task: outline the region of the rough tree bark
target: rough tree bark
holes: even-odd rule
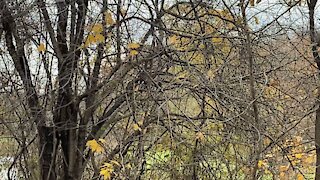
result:
[[[318,42],[317,41],[315,26],[315,21],[314,17],[315,9],[317,2],[317,0],[310,0],[306,2],[308,2],[309,12],[309,21],[310,35],[312,46],[311,44],[312,54],[315,62],[316,62],[318,70],[318,80],[320,84],[320,58],[318,50],[319,46]],[[316,156],[316,173],[315,178],[316,180],[320,180],[320,88],[318,85],[318,93],[316,98],[317,108],[316,112],[315,129],[315,136]]]

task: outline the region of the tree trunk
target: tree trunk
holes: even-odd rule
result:
[[[318,81],[320,85],[320,59],[318,51],[318,47],[319,47],[317,40],[316,42],[317,37],[316,36],[317,34],[315,30],[314,14],[316,5],[317,4],[317,0],[311,0],[308,2],[309,12],[309,19],[310,33],[312,52],[314,60],[317,64],[318,72]],[[315,138],[316,156],[316,171],[315,180],[320,180],[320,87],[318,84],[318,94],[316,98],[317,109],[316,111],[315,130]]]
[[[51,127],[40,126],[38,127],[39,141],[39,145],[40,163],[41,179],[44,180],[54,180],[56,179],[55,168],[55,162],[53,162],[54,158],[53,157],[54,141],[54,137],[53,128]]]

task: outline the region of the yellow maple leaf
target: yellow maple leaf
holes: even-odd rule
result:
[[[111,12],[107,11],[106,13],[105,11],[105,20],[106,24],[111,25],[113,25],[115,22],[113,18],[112,19],[112,15]]]
[[[134,56],[139,54],[137,50],[131,50],[130,52],[130,56]]]
[[[206,138],[205,137],[203,133],[199,131],[199,132],[196,133],[196,139],[202,141]]]
[[[266,164],[263,160],[259,160],[258,163],[258,167],[261,168],[265,166]]]
[[[92,28],[92,32],[95,33],[101,33],[103,30],[103,25],[99,23],[97,24],[95,24]]]
[[[104,151],[104,149],[94,138],[93,140],[89,140],[86,144],[86,146],[90,148],[92,152],[95,152],[100,153]]]
[[[171,45],[176,44],[177,40],[177,36],[175,35],[173,35],[169,37],[168,40],[168,44]]]
[[[100,34],[97,34],[93,37],[95,37],[95,42],[99,43],[103,43],[105,39],[103,35],[99,33]]]
[[[137,43],[129,43],[128,46],[129,49],[137,49],[141,46]]]
[[[134,131],[142,131],[142,130],[139,126],[138,124],[133,124],[133,126],[132,126]]]
[[[295,154],[295,156],[297,159],[301,159],[303,156],[303,154],[301,153],[297,154]]]
[[[111,174],[109,170],[107,169],[101,169],[100,171],[100,175],[103,176],[104,180],[108,180],[111,179]]]
[[[304,180],[304,177],[300,172],[297,176],[297,180]]]
[[[42,43],[40,43],[37,49],[39,53],[40,52],[44,52],[46,49],[44,44]]]
[[[86,47],[91,46],[89,45],[96,42],[96,39],[94,35],[90,34],[89,34],[86,39],[84,46]]]
[[[111,174],[113,173],[114,169],[112,164],[108,163],[103,163],[105,164],[101,167],[100,171],[100,175],[103,176],[104,180],[108,180],[111,179]]]

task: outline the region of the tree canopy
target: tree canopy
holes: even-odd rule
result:
[[[0,174],[9,179],[73,180],[88,179],[220,179],[295,179],[300,180],[313,178],[320,180],[320,138],[319,77],[320,63],[318,35],[317,0],[220,0],[214,1],[180,0],[4,0],[0,4],[0,141],[3,147],[0,151]]]

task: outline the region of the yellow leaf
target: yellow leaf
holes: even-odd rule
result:
[[[104,177],[104,180],[108,180],[111,179],[111,174],[113,173],[114,169],[112,164],[108,163],[104,163],[104,164],[100,170],[100,175]]]
[[[282,172],[281,171],[279,176],[280,180],[285,180],[286,178],[286,173]]]
[[[222,43],[223,39],[223,38],[218,37],[214,37],[213,39],[212,37],[212,42],[215,43]]]
[[[266,146],[270,144],[271,142],[272,141],[268,138],[264,138],[263,140],[263,144]]]
[[[106,140],[101,138],[99,140],[100,143],[105,144],[106,142]]]
[[[205,49],[206,48],[205,44],[201,43],[199,46],[200,49]]]
[[[283,165],[284,166],[280,166],[279,169],[280,172],[284,172],[288,170],[289,168],[288,164],[287,166]]]
[[[265,168],[264,173],[267,174],[271,175],[272,173],[270,170],[266,169]]]
[[[141,120],[137,122],[139,126],[142,126],[143,124],[143,120]]]
[[[93,140],[89,140],[86,144],[86,146],[90,148],[92,152],[95,152],[100,153],[104,151],[104,149],[94,138]]]
[[[44,52],[46,49],[44,44],[42,43],[41,42],[37,49],[39,52]]]
[[[260,23],[258,18],[255,16],[254,17],[255,23],[258,24]]]
[[[96,42],[96,39],[94,35],[90,34],[89,34],[85,42],[85,45],[84,46],[86,47],[91,46],[89,45]]]
[[[103,30],[103,25],[99,23],[97,24],[95,24],[92,28],[92,32],[95,33],[101,33]]]
[[[270,86],[266,87],[266,88],[264,93],[267,98],[271,98],[277,95],[278,92],[276,88]]]
[[[300,172],[297,176],[297,180],[304,180],[304,177]]]
[[[106,24],[111,25],[113,25],[115,22],[112,17],[112,16],[111,12],[107,11],[106,13],[105,11],[105,20]]]
[[[202,141],[205,139],[205,138],[202,132],[201,133],[200,131],[196,133],[196,139]]]
[[[124,166],[128,169],[131,169],[132,167],[130,163],[129,163]]]
[[[130,52],[130,56],[133,56],[138,55],[138,51],[136,50],[131,50]]]
[[[305,163],[309,165],[315,162],[315,159],[311,156],[309,156],[303,159],[304,164]]]
[[[171,36],[168,38],[168,44],[171,45],[176,44],[177,40],[177,36],[175,35]]]
[[[265,162],[263,160],[259,160],[258,163],[258,167],[261,168],[264,166],[265,166]]]
[[[207,71],[207,75],[209,79],[213,79],[215,76],[215,71],[211,69]]]
[[[269,153],[264,156],[267,158],[272,158],[273,156],[273,154]]]
[[[137,43],[129,43],[128,46],[129,49],[137,49],[141,46]]]
[[[188,72],[184,71],[182,72],[181,72],[177,74],[176,75],[175,79],[178,80],[180,80],[186,78],[188,76]]]
[[[280,105],[279,105],[275,107],[277,110],[283,113],[284,111],[283,107]]]
[[[294,166],[297,166],[295,165],[299,164],[300,161],[298,160],[293,160],[292,162],[291,160],[291,164]]]
[[[223,129],[224,128],[224,124],[220,122],[218,123],[217,124],[218,129]]]
[[[290,99],[292,98],[288,95],[286,95],[285,94],[284,99]]]
[[[222,10],[216,9],[210,9],[208,12],[208,14],[218,16],[220,16],[222,12]]]
[[[113,165],[110,163],[104,163],[102,167],[102,168],[107,169],[107,168],[112,169],[113,169]]]
[[[96,34],[95,37],[95,42],[99,43],[103,43],[105,39],[103,35],[101,34]]]
[[[139,126],[138,124],[133,124],[133,130],[136,131],[142,131],[142,130]]]
[[[111,174],[109,170],[107,169],[101,169],[100,171],[100,175],[103,176],[104,180],[108,180],[111,179]]]
[[[298,153],[300,154],[295,154],[295,156],[297,159],[301,159],[303,155],[304,154]]]
[[[113,164],[114,164],[120,167],[121,166],[117,161],[113,160],[109,161]]]

